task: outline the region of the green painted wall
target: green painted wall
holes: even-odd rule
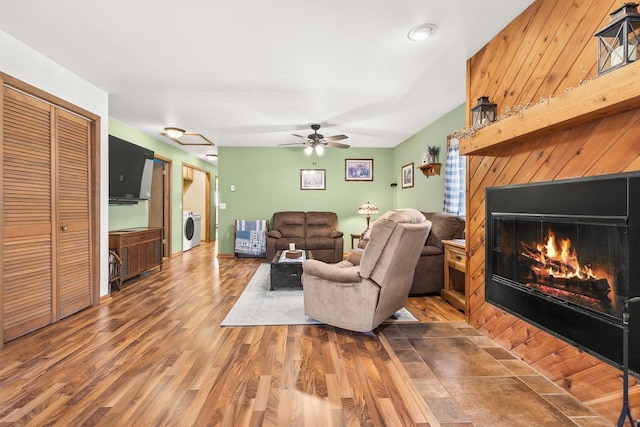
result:
[[[466,105],[462,104],[433,123],[411,137],[398,146],[394,148],[393,159],[394,179],[398,184],[397,191],[396,208],[414,208],[426,212],[441,212],[443,208],[445,179],[446,143],[447,136],[458,129],[465,128]],[[417,167],[422,164],[422,154],[426,152],[428,146],[440,146],[439,159],[442,164],[441,174],[427,178]],[[414,187],[401,189],[401,167],[412,162],[414,163]]]
[[[219,171],[214,165],[204,160],[197,158],[158,139],[152,137],[132,127],[110,117],[109,122],[109,133],[127,141],[154,151],[158,155],[171,159],[173,164],[171,190],[172,245],[171,254],[182,252],[182,164],[186,163],[210,172],[211,176],[211,192],[210,199],[212,204],[211,209],[211,230],[215,230],[214,187],[214,180]],[[144,201],[134,205],[109,205],[109,230],[146,226],[148,225],[148,202]]]
[[[233,254],[233,220],[271,219],[274,212],[290,210],[312,211],[332,211],[337,213],[340,229],[345,233],[344,244],[345,252],[351,248],[350,233],[361,233],[366,227],[365,218],[357,213],[357,207],[368,201],[378,206],[381,212],[394,208],[412,207],[424,211],[442,211],[444,190],[444,166],[441,175],[427,178],[417,168],[428,145],[440,146],[440,161],[444,164],[446,156],[446,137],[454,131],[464,127],[466,108],[463,104],[393,149],[327,149],[322,157],[305,155],[301,148],[220,147],[219,188],[220,203],[226,203],[226,209],[219,209],[219,224],[218,247],[219,253],[225,255]],[[372,158],[374,162],[374,182],[345,182],[345,162],[347,158]],[[326,191],[300,190],[300,169],[326,169]],[[414,188],[401,189],[401,168],[410,162],[415,163]],[[390,187],[391,183],[398,183],[398,187]],[[235,186],[235,191],[231,191],[231,185]]]
[[[340,230],[345,234],[345,252],[351,248],[350,234],[364,231],[366,224],[365,218],[357,213],[358,207],[368,201],[378,206],[381,212],[394,207],[394,191],[389,185],[396,180],[393,176],[393,149],[326,149],[323,156],[307,156],[300,147],[292,148],[220,147],[219,180],[220,203],[226,203],[226,209],[219,209],[219,222],[218,249],[220,254],[233,254],[233,226],[236,219],[250,220],[261,219],[271,219],[274,212],[291,210],[308,211],[330,211],[337,212]],[[347,158],[373,159],[373,181],[345,181],[345,162]],[[326,169],[326,190],[300,190],[300,169]],[[230,190],[232,184],[236,191]]]

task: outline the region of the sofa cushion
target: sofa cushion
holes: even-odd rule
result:
[[[309,238],[305,239],[305,247],[314,249],[318,250],[325,249],[333,250],[335,247],[335,239],[330,237],[316,237],[314,238]]]
[[[337,230],[338,226],[337,214],[332,212],[306,212],[306,235],[307,239],[312,238],[321,237],[330,238],[331,231]]]
[[[305,212],[295,211],[288,211],[286,212],[280,212],[274,213],[272,226],[272,230],[278,230],[284,238],[296,238],[305,239]]]
[[[443,250],[444,246],[441,240],[448,240],[458,238],[462,238],[465,226],[465,220],[456,215],[439,212],[422,212],[426,219],[433,223],[425,244],[427,246],[435,246]]]
[[[275,240],[275,250],[289,250],[289,243],[293,243],[297,249],[310,249],[306,244],[306,240],[298,238],[286,238],[282,239]]]
[[[436,246],[423,246],[421,253],[421,256],[428,256],[441,255],[445,252],[440,248]]]

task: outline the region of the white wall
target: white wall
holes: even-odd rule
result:
[[[108,240],[108,119],[108,93],[86,81],[4,32],[0,30],[0,70],[7,74],[78,106],[101,117],[101,123],[100,136],[101,140],[100,155],[102,165],[100,180],[100,204],[101,208],[100,229],[100,296],[108,294],[108,272],[107,268]]]

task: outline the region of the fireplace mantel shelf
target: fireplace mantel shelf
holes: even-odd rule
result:
[[[550,133],[574,127],[592,120],[598,120],[640,107],[640,60],[594,79],[563,94],[553,97],[546,102],[534,105],[518,114],[499,121],[479,130],[473,135],[460,139],[460,153],[466,155],[483,155],[504,144],[544,136]]]

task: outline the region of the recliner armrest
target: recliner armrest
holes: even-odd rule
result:
[[[350,251],[347,255],[347,261],[354,265],[359,265],[361,261],[362,256],[364,252],[364,250],[359,248],[355,248]]]
[[[329,237],[336,238],[341,237],[343,236],[343,232],[334,229],[329,233]]]
[[[272,231],[268,231],[267,235],[268,237],[277,238],[281,238],[283,237],[281,232],[277,230],[270,230]]]
[[[316,260],[309,260],[309,259],[303,262],[303,275],[305,274],[315,276],[330,281],[345,283],[352,283],[360,281],[359,268],[356,266],[349,266],[350,263],[329,264]]]

